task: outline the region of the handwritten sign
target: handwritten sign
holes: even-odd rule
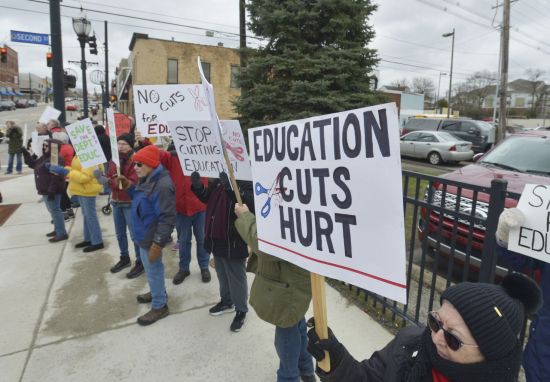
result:
[[[242,180],[252,181],[252,174],[246,144],[240,124],[238,120],[220,120],[223,132],[223,139],[226,151],[234,171],[235,179]]]
[[[49,106],[48,105],[40,117],[39,122],[42,123],[47,124],[49,120],[54,119],[58,119],[61,113],[61,111]]]
[[[521,210],[525,217],[525,221],[518,227],[511,229],[509,234],[508,249],[527,256],[550,263],[550,185],[544,185],[526,184],[518,204],[517,208]]]
[[[106,111],[108,128],[112,157],[111,159],[116,165],[118,169],[120,167],[120,163],[118,151],[117,136],[116,123],[114,115],[114,112],[112,108],[107,108]]]
[[[73,147],[80,161],[83,168],[89,168],[107,162],[106,158],[103,152],[97,136],[89,118],[67,125],[66,129],[73,145]]]
[[[201,85],[191,85],[180,84],[176,85],[134,85],[133,90],[135,115],[136,117],[136,128],[146,137],[171,136],[168,125],[168,121],[195,120],[208,120],[210,117],[207,100],[204,95]]]
[[[36,131],[31,133],[31,149],[34,154],[38,156],[36,157],[41,157],[43,154],[42,148],[43,144],[49,137],[48,135],[39,135]]]
[[[259,246],[261,250],[295,264],[314,273],[344,281],[402,303],[406,301],[406,258],[397,108],[393,103],[250,129],[249,133]]]

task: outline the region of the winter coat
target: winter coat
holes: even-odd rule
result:
[[[96,168],[103,169],[102,165],[92,167],[84,169],[81,165],[79,158],[75,155],[70,166],[65,167],[69,172],[67,176],[69,183],[67,192],[71,195],[93,197],[97,196],[103,189],[102,185],[97,180],[93,173]]]
[[[128,190],[128,194],[132,199],[132,209],[131,214],[133,227],[134,239],[142,249],[149,249],[153,242],[163,247],[169,242],[176,222],[175,197],[174,186],[168,174],[161,164],[150,174],[144,179],[140,179],[136,186],[131,186]]]
[[[263,320],[279,327],[286,328],[296,325],[305,315],[309,307],[311,299],[311,285],[309,272],[295,265],[276,257],[259,251],[255,216],[250,211],[239,217],[235,223],[236,229],[253,251],[247,265],[247,270],[256,273],[251,289],[250,296],[250,303],[259,317]]]
[[[21,128],[17,126],[13,126],[8,129],[6,133],[6,137],[9,138],[8,149],[8,154],[16,154],[22,152],[23,144],[23,134]]]
[[[161,151],[160,152],[161,163],[170,174],[170,176],[175,186],[176,200],[176,209],[178,214],[184,215],[189,217],[199,212],[202,212],[206,210],[206,205],[200,201],[191,189],[191,181],[190,176],[186,176],[183,171],[178,157],[176,152]],[[204,186],[208,186],[208,180],[205,178],[200,178]]]
[[[545,382],[550,381],[550,264],[513,252],[497,244],[496,251],[503,261],[504,264],[516,270],[529,273],[533,270],[540,273],[540,287],[542,291],[543,299],[543,304],[532,320],[529,332],[529,338],[523,354],[523,365],[528,382]]]
[[[204,247],[207,252],[211,253],[215,256],[236,259],[243,259],[248,257],[248,252],[247,245],[238,233],[235,227],[236,216],[234,212],[235,200],[234,192],[231,190],[225,190],[217,178],[206,187],[201,184],[201,189],[191,188],[200,201],[207,204],[205,227],[205,232]],[[242,200],[253,212],[254,202],[251,182],[243,182],[238,182]],[[213,237],[213,231],[224,231],[224,238],[217,238]],[[219,205],[225,205],[226,207],[219,207]]]
[[[103,151],[108,163],[112,158],[111,147],[110,138],[106,135],[104,126],[96,126],[94,129],[96,133],[101,147]]]
[[[50,153],[45,154],[38,158],[34,155],[31,156],[29,152],[25,150],[23,153],[26,164],[34,170],[35,183],[37,191],[39,195],[50,195],[61,194],[65,192],[65,182],[63,177],[50,172],[45,165],[50,162]],[[63,166],[63,158],[59,158],[59,165]],[[55,143],[61,144],[61,142],[53,141]],[[50,148],[52,142],[50,140]]]
[[[117,173],[116,168],[116,164],[111,160],[109,164],[107,175],[110,191],[111,189],[112,196],[111,200],[115,202],[124,203],[131,203],[132,200],[125,190],[120,189],[119,184],[114,177]],[[138,181],[138,177],[134,167],[134,162],[131,154],[125,161],[122,157],[120,158],[121,164],[120,173],[128,179],[132,184],[136,184]]]

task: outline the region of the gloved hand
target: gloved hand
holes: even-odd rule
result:
[[[161,257],[162,253],[162,248],[159,244],[155,243],[153,243],[149,249],[149,251],[148,258],[150,263],[154,263],[155,262]]]
[[[55,165],[50,165],[49,170],[51,172],[57,175],[59,175],[65,177],[69,172],[70,171],[61,166]]]
[[[119,182],[122,188],[122,189],[126,190],[127,189],[131,186],[131,184],[130,180],[123,175],[121,175],[116,177],[117,181],[118,182]]]
[[[201,184],[200,174],[196,171],[195,171],[191,174],[191,178],[192,188],[197,189],[203,188],[202,187],[202,182]]]
[[[321,340],[315,330],[315,321],[313,317],[308,320],[307,325],[311,328],[308,332],[308,342],[307,351],[319,362],[325,358],[325,351],[329,352],[330,362],[330,372],[334,371],[341,363],[346,351],[343,345],[338,341],[330,328],[328,328],[329,339]]]
[[[231,190],[231,186],[230,181],[228,176],[225,172],[221,172],[220,175],[220,181],[221,185],[225,190],[229,191]]]
[[[47,199],[50,203],[51,202],[55,200],[55,194],[51,193],[49,193],[47,197]]]
[[[497,241],[500,246],[507,247],[508,243],[509,236],[509,232],[511,228],[515,228],[523,223],[525,219],[523,212],[517,208],[510,208],[503,211],[499,217],[498,226],[497,225],[496,235]]]
[[[94,177],[99,180],[103,175],[102,171],[98,168],[96,168],[93,172]]]

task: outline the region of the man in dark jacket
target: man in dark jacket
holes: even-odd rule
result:
[[[162,248],[169,242],[171,234],[174,228],[176,219],[174,186],[168,174],[160,163],[159,149],[154,146],[147,146],[134,155],[133,159],[139,180],[137,185],[131,187],[131,183],[124,175],[117,178],[122,184],[123,188],[128,189],[128,194],[132,199],[132,218],[134,237],[140,248],[140,255],[147,277],[150,292],[137,296],[138,303],[147,303],[152,302],[152,310],[136,319],[139,325],[150,325],[169,314],[164,276],[164,267],[162,261]]]
[[[16,166],[16,170],[18,174],[22,174],[22,160],[23,138],[23,134],[21,128],[12,121],[6,121],[6,137],[9,138],[8,149],[9,158],[8,162],[8,166],[5,174],[11,174],[13,171],[14,157],[17,161]]]

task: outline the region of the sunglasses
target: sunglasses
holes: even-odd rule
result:
[[[134,162],[134,166],[139,167],[141,168],[143,165],[143,164],[138,162]]]
[[[443,327],[443,323],[434,316],[438,313],[431,311],[428,315],[428,325],[433,332],[436,333],[440,331],[438,330],[443,330],[446,343],[449,348],[453,351],[458,351],[461,346],[479,347],[478,345],[468,344],[464,343],[457,337],[452,333],[447,330]]]

